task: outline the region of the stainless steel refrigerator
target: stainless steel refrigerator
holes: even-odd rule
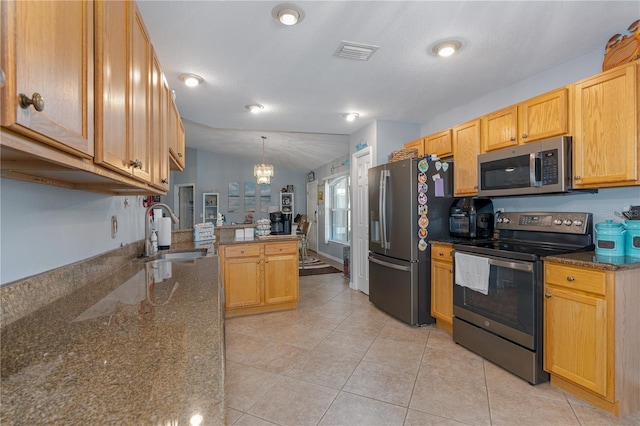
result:
[[[453,202],[453,163],[446,161],[428,161],[424,159],[406,159],[369,169],[369,286],[369,299],[374,305],[397,318],[410,324],[419,325],[429,324],[435,321],[430,314],[431,299],[430,294],[430,257],[431,249],[430,240],[449,238],[448,220],[450,207]]]

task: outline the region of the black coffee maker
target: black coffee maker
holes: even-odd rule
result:
[[[279,211],[270,213],[271,229],[271,235],[283,234],[284,232],[283,214]]]
[[[493,204],[491,200],[487,198],[473,197],[456,198],[450,208],[449,225],[449,232],[451,236],[464,239],[489,238],[492,236],[494,225],[493,208]]]
[[[291,234],[292,224],[292,214],[290,213],[283,213],[282,216],[283,230],[283,234]]]

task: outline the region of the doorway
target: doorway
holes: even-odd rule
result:
[[[194,198],[195,188],[195,184],[191,183],[187,184],[178,184],[174,185],[174,208],[177,212],[179,219],[177,226],[178,229],[189,228],[193,228],[195,221],[194,212],[195,214]]]
[[[311,229],[309,230],[308,243],[309,249],[317,253],[318,249],[318,216],[317,212],[318,208],[317,196],[318,192],[318,181],[307,182],[307,190],[306,209],[308,220],[310,223]]]
[[[369,265],[368,261],[369,237],[368,214],[369,210],[368,205],[368,171],[372,164],[372,156],[371,147],[367,147],[352,154],[352,170],[351,170],[353,193],[353,215],[354,221],[352,251],[352,287],[368,295],[369,293]]]

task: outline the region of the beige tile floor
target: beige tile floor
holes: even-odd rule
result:
[[[341,274],[300,277],[300,301],[297,310],[234,318],[226,321],[226,401],[228,408],[228,424],[237,425],[483,425],[640,425],[640,413],[619,419],[553,387],[548,383],[533,386],[454,343],[449,334],[432,326],[410,327],[374,307],[363,293],[351,289]]]

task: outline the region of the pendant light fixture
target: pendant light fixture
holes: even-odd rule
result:
[[[265,185],[270,183],[270,179],[274,176],[274,170],[273,166],[269,164],[265,164],[264,147],[265,140],[268,139],[264,136],[261,136],[262,140],[263,147],[262,154],[262,163],[254,166],[254,175],[259,185]]]

